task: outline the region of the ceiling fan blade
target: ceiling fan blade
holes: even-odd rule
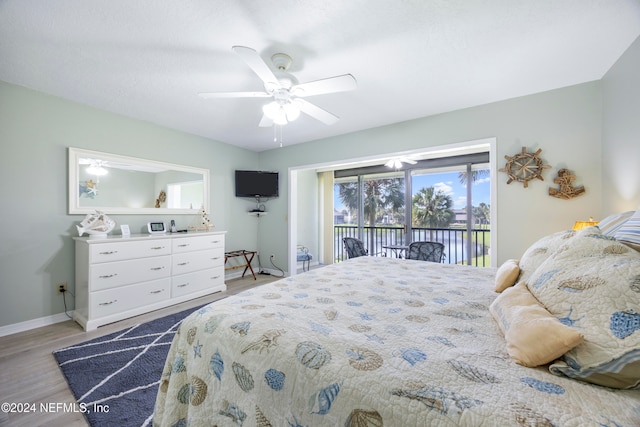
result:
[[[206,99],[217,98],[239,98],[254,97],[259,98],[266,97],[270,97],[271,95],[265,92],[214,92],[212,93],[199,93],[198,95],[202,98]]]
[[[265,115],[263,115],[261,120],[259,124],[259,127],[271,127],[273,124],[274,123],[272,119],[269,118]]]
[[[255,73],[265,84],[278,84],[278,80],[272,71],[255,50],[248,47],[240,46],[233,46],[232,48]]]
[[[339,117],[303,99],[297,98],[293,100],[299,107],[301,111],[314,118],[328,125],[332,125],[339,121]]]
[[[350,74],[345,74],[343,75],[337,76],[305,83],[294,86],[291,91],[295,96],[303,97],[331,93],[347,91],[353,90],[357,88],[357,83],[354,77]]]

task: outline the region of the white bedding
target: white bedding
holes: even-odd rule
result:
[[[154,426],[426,426],[430,425],[499,426],[640,426],[640,391],[608,389],[549,374],[547,367],[526,368],[514,363],[506,353],[504,339],[487,309],[496,296],[493,290],[495,270],[389,258],[361,257],[265,285],[211,304],[192,314],[183,322],[169,352],[155,409]]]

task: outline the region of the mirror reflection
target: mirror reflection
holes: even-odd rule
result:
[[[88,213],[100,210],[106,213],[144,214],[153,213],[185,213],[189,214],[196,213],[203,207],[208,211],[209,170],[179,165],[73,148],[69,147],[69,213]]]

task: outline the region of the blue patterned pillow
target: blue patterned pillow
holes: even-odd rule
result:
[[[614,236],[616,239],[628,245],[637,250],[640,250],[640,210],[638,210],[617,230]]]
[[[614,238],[603,235],[598,227],[589,227],[579,232],[551,255],[527,280],[527,286],[533,295],[555,316],[563,323],[576,329],[584,336],[584,342],[566,353],[561,360],[550,365],[550,372],[613,388],[640,388],[640,253],[618,242]]]

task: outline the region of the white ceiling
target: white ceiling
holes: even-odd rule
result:
[[[284,52],[294,59],[290,70],[301,83],[350,72],[358,81],[357,91],[316,96],[306,99],[342,118],[336,125],[327,126],[304,115],[282,129],[285,146],[600,79],[640,34],[640,0],[297,0],[91,0],[0,0],[0,80],[142,120],[257,151],[275,148],[273,128],[258,128],[264,99],[200,99],[198,92],[235,91],[263,91],[262,82],[230,48],[237,44],[254,48],[267,62],[273,53]]]

